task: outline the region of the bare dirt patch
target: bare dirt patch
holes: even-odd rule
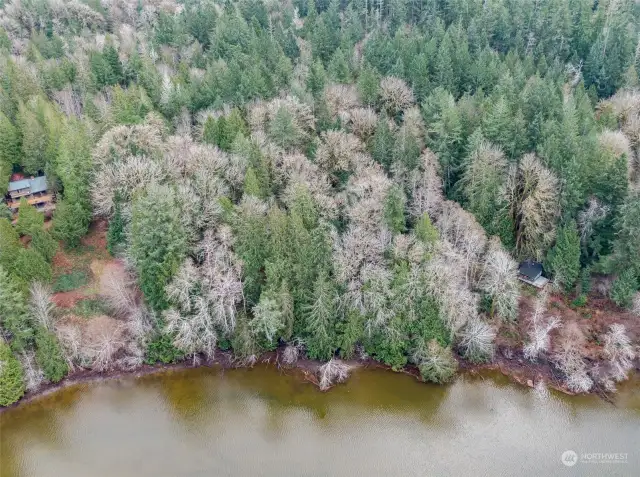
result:
[[[53,260],[54,282],[64,276],[73,273],[84,274],[87,278],[86,283],[72,290],[56,292],[51,299],[60,309],[72,309],[83,299],[97,298],[103,289],[102,278],[106,272],[114,273],[125,278],[124,265],[121,261],[110,256],[106,248],[106,236],[108,225],[106,221],[101,220],[92,223],[88,235],[81,240],[81,245],[75,250],[65,250],[61,244]]]

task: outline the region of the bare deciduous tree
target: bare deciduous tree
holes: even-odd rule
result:
[[[352,132],[364,141],[368,140],[374,133],[377,125],[378,117],[374,110],[371,108],[356,108],[350,111],[350,120],[349,127]]]
[[[37,364],[34,353],[31,351],[27,351],[22,353],[19,357],[24,373],[25,388],[29,391],[35,391],[40,388],[43,383],[47,381],[42,370]]]
[[[561,323],[560,319],[556,317],[546,317],[548,294],[543,291],[536,300],[534,310],[530,318],[529,341],[523,348],[525,358],[534,361],[539,357],[540,353],[549,351],[550,341],[549,334],[552,330],[560,327]]]
[[[626,333],[625,325],[619,324],[613,324],[609,327],[609,331],[605,334],[604,345],[604,355],[611,365],[612,378],[616,381],[622,381],[626,379],[629,372],[633,367],[633,361],[635,358],[635,353],[630,339]]]
[[[361,105],[360,102],[357,89],[355,85],[335,84],[327,86],[324,91],[324,95],[329,113],[333,119],[340,118],[345,124],[352,116],[352,111]]]
[[[393,76],[382,78],[380,85],[380,95],[386,109],[393,115],[407,108],[413,104],[415,100],[412,90],[407,85],[404,80]]]
[[[516,230],[516,248],[520,256],[536,259],[540,260],[555,238],[555,223],[558,212],[558,186],[556,177],[546,168],[542,164],[534,154],[526,154],[522,159],[517,167],[512,167],[509,175],[507,194]]]
[[[570,390],[574,392],[587,392],[593,387],[593,381],[588,373],[587,368],[580,350],[584,337],[579,329],[575,326],[566,326],[561,338],[559,347],[553,356],[553,360],[558,368],[565,376],[565,383]]]
[[[300,339],[296,339],[288,344],[283,351],[281,356],[282,362],[285,366],[291,366],[295,364],[298,360],[304,348],[304,344]]]
[[[330,388],[335,384],[344,382],[349,377],[350,367],[345,363],[336,359],[332,359],[318,368],[318,383],[321,390],[324,391]]]
[[[409,178],[409,188],[411,192],[412,201],[409,210],[413,217],[419,217],[426,213],[432,218],[436,217],[440,212],[444,199],[442,189],[442,181],[438,171],[438,160],[434,153],[427,148],[422,154],[421,159],[422,164],[419,170]]]
[[[30,304],[29,309],[31,315],[37,324],[41,326],[48,331],[53,331],[54,327],[54,321],[53,312],[55,307],[51,300],[51,290],[49,286],[39,282],[33,282],[30,287]]]
[[[488,249],[483,259],[482,274],[479,283],[479,287],[486,293],[492,297],[492,307],[501,318],[509,320],[513,320],[517,317],[520,289],[517,277],[517,264],[504,249],[499,239],[494,238],[490,241]]]
[[[317,149],[316,160],[319,166],[329,173],[334,173],[338,171],[348,171],[354,169],[354,163],[357,159],[357,155],[364,152],[364,144],[353,134],[347,133],[343,131],[331,130],[322,133],[321,138],[321,142]]]
[[[606,217],[609,212],[609,207],[600,203],[597,198],[592,197],[585,209],[579,212],[577,224],[579,228],[581,241],[584,245],[591,236],[595,225]]]
[[[460,341],[459,346],[465,358],[475,362],[489,361],[493,358],[494,348],[495,330],[489,325],[479,319],[474,319],[469,321],[466,325],[460,332]]]

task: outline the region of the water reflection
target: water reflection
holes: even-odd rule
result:
[[[450,387],[421,384],[412,377],[378,370],[359,370],[348,383],[323,394],[294,372],[260,367],[250,370],[226,371],[204,368],[74,387],[6,412],[0,416],[0,473],[3,477],[26,476],[72,476],[277,475],[505,475],[522,474],[523,469],[542,475],[555,475],[565,471],[558,457],[565,449],[588,452],[630,452],[630,463],[605,470],[607,475],[634,475],[640,464],[636,449],[640,431],[640,391],[637,381],[623,386],[613,406],[592,396],[568,397],[551,393],[545,399],[525,388],[513,386],[503,376],[463,376]],[[602,475],[603,468],[581,468],[584,475]]]

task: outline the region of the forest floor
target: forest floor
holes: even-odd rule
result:
[[[67,324],[74,324],[81,328],[83,334],[98,334],[117,325],[117,319],[109,316],[101,297],[106,278],[125,279],[124,265],[121,260],[111,257],[106,249],[107,222],[95,221],[78,249],[71,251],[60,249],[54,259],[54,294],[52,299],[58,308],[58,313]],[[564,385],[562,378],[548,359],[543,357],[534,363],[524,358],[522,350],[526,339],[537,293],[535,289],[525,286],[520,303],[519,319],[512,323],[499,323],[496,341],[496,352],[493,362],[488,364],[474,364],[459,358],[459,368],[462,373],[480,374],[484,371],[498,371],[521,385],[532,387],[542,380],[550,388],[570,394]],[[551,331],[551,355],[560,340],[559,334],[566,328],[577,328],[585,338],[582,346],[584,358],[593,365],[603,360],[601,338],[613,323],[624,324],[630,338],[637,344],[640,340],[640,319],[626,310],[620,308],[599,292],[595,291],[589,295],[585,306],[576,307],[571,298],[556,294],[549,297],[547,316],[557,316],[562,322],[562,328]],[[36,392],[27,393],[20,403],[73,384],[128,376],[140,376],[165,370],[189,368],[195,366],[191,360],[173,364],[144,365],[132,371],[117,370],[106,372],[78,369],[72,371],[61,383],[45,385]],[[317,370],[322,363],[301,358],[294,366],[304,380],[317,384]],[[221,367],[226,369],[241,366],[230,352],[219,350],[214,360],[201,360],[199,365]],[[370,358],[346,362],[353,368],[360,367],[391,368]],[[280,349],[262,355],[258,361],[280,367]],[[418,369],[408,365],[402,372],[420,379]],[[593,391],[606,399],[608,395],[596,386]],[[636,373],[640,372],[640,360],[636,360]]]

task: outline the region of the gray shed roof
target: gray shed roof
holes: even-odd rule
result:
[[[542,264],[538,262],[528,260],[521,263],[519,267],[519,274],[524,276],[532,280],[534,280],[541,276],[543,269]]]
[[[10,182],[9,185],[8,191],[11,192],[27,188],[29,188],[32,194],[34,193],[43,192],[47,190],[47,185],[46,176],[38,176],[40,177],[30,178]]]

